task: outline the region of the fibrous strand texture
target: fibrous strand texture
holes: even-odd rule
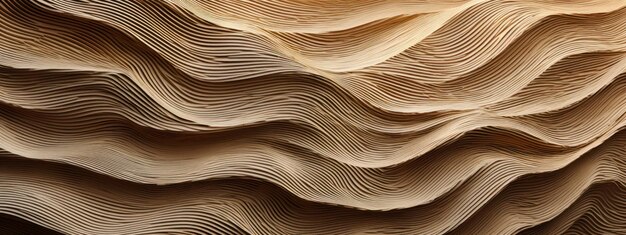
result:
[[[626,81],[626,0],[114,0],[1,0],[0,5],[0,234],[501,234],[626,234]]]

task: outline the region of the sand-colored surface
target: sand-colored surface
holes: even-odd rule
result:
[[[0,219],[0,234],[269,234],[626,234],[626,67],[626,0],[374,0],[352,1],[328,0],[270,0],[250,1],[224,0],[7,0],[0,3]]]

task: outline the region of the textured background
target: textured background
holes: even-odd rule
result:
[[[351,0],[262,0],[256,1],[212,0],[2,0],[0,12],[0,234],[30,234],[59,232],[66,234],[384,234],[504,234],[607,233],[626,234],[626,117],[626,0]]]

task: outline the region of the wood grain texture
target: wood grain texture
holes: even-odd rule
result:
[[[374,0],[352,1],[326,0],[272,0],[250,1],[220,0],[0,0],[0,222],[8,234],[341,234],[626,234],[626,54],[626,0]]]

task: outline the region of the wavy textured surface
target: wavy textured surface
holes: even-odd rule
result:
[[[626,234],[626,93],[626,0],[458,0],[270,1],[156,0],[142,1],[4,0],[0,12],[0,96],[0,216],[0,233],[61,234],[444,234],[602,234]]]

